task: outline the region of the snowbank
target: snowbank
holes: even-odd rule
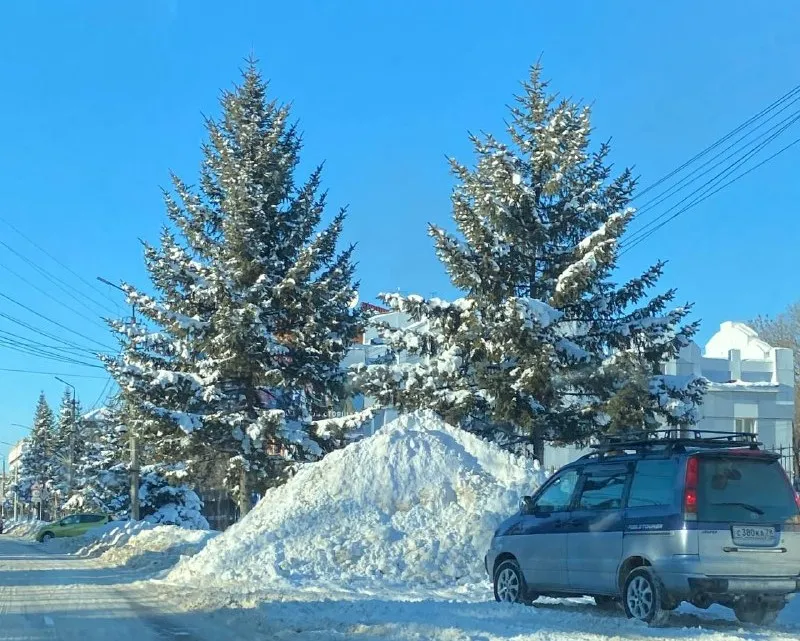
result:
[[[28,520],[22,519],[16,520],[10,519],[5,522],[3,533],[5,535],[13,536],[21,538],[32,538],[39,528],[47,522],[36,520]]]
[[[54,539],[46,544],[49,552],[76,554],[76,556],[96,558],[105,566],[124,566],[130,569],[147,569],[155,572],[171,567],[182,557],[195,554],[219,532],[186,529],[175,526],[163,526],[146,521],[111,522],[93,529],[79,537]]]
[[[365,440],[353,444],[301,469],[286,485],[270,490],[247,517],[211,542],[198,555],[179,564],[169,575],[169,581],[236,586],[239,590],[257,590],[267,585],[367,585],[372,583],[436,587],[486,582],[482,559],[497,524],[516,510],[520,496],[532,492],[542,479],[538,466],[447,424],[431,413],[422,412],[399,418]]]

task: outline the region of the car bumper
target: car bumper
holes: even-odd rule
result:
[[[784,595],[800,592],[800,575],[774,576],[709,575],[702,572],[703,567],[698,557],[693,555],[677,555],[667,562],[658,565],[655,569],[666,589],[674,594],[689,597],[695,594],[720,594],[743,595],[749,594]]]

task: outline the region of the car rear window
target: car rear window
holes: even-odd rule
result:
[[[702,521],[754,523],[780,523],[797,516],[798,510],[793,491],[781,466],[777,461],[749,458],[742,456],[700,458],[698,498],[698,519]]]

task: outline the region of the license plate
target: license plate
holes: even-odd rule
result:
[[[734,544],[751,545],[771,545],[775,544],[775,539],[776,531],[774,527],[752,526],[732,526],[732,536]]]

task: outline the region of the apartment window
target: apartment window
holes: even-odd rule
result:
[[[757,431],[756,418],[735,418],[735,432],[740,433],[755,434]]]

